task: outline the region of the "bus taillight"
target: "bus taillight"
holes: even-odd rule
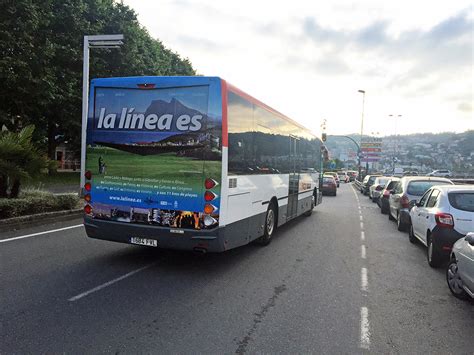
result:
[[[217,223],[217,220],[211,216],[209,215],[205,215],[203,221],[205,226],[208,227],[209,227]]]
[[[218,182],[213,179],[209,178],[208,177],[205,181],[205,188],[209,190],[210,189],[211,189],[217,185],[218,185]]]
[[[206,214],[210,214],[216,210],[216,207],[211,204],[205,204],[204,209],[204,213]]]
[[[87,214],[91,214],[92,210],[92,208],[88,203],[84,208],[84,212]]]
[[[90,194],[86,194],[84,195],[84,199],[86,202],[90,202],[91,200],[91,195]]]
[[[210,201],[214,200],[217,196],[216,194],[210,191],[206,191],[204,195],[205,201],[209,202]]]
[[[84,187],[86,191],[91,191],[91,183],[87,182],[88,183],[85,183]]]
[[[92,175],[91,171],[86,171],[85,174],[84,173],[86,179],[89,180],[91,179]]]

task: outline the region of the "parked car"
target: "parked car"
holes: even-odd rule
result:
[[[445,185],[447,184],[452,185],[453,183],[449,180],[445,178],[439,178],[418,176],[416,177],[402,177],[395,187],[390,193],[389,200],[389,210],[388,212],[389,220],[396,220],[398,229],[400,231],[405,231],[410,225],[410,216],[409,212],[411,207],[410,201],[418,202],[418,199],[431,187],[435,185]]]
[[[350,182],[355,181],[358,175],[358,172],[356,171],[347,171],[347,175],[349,176],[349,180]]]
[[[337,187],[341,186],[340,185],[340,181],[337,173],[335,172],[325,172],[324,175],[328,175],[333,177],[335,179]]]
[[[341,182],[348,183],[349,181],[349,177],[346,172],[338,172],[337,174],[340,181]]]
[[[360,189],[361,191],[364,195],[368,195],[369,193],[370,186],[372,186],[374,182],[377,177],[382,176],[380,175],[367,175],[365,176]]]
[[[322,190],[321,190],[323,195],[331,195],[336,196],[337,194],[337,186],[336,181],[332,175],[325,175],[323,176],[322,185]]]
[[[452,176],[452,174],[450,170],[434,170],[434,171],[428,174],[427,175],[427,176],[442,177],[448,178]]]
[[[378,200],[377,201],[378,206],[381,208],[381,213],[383,214],[387,214],[389,209],[389,199],[390,193],[396,185],[400,179],[401,178],[395,177],[390,177],[389,180],[382,191],[380,196]]]
[[[377,202],[377,200],[381,195],[381,193],[384,188],[386,184],[390,179],[390,177],[380,176],[375,179],[374,183],[369,189],[369,198],[371,198],[373,203]]]
[[[427,247],[427,257],[429,265],[433,267],[439,266],[443,261],[447,261],[453,246],[456,241],[464,236],[471,231],[474,231],[474,185],[449,185],[439,186],[434,186],[427,190],[420,200],[410,211],[411,223],[409,235],[410,242],[414,243],[418,240]]]
[[[447,268],[446,275],[448,286],[455,297],[462,299],[466,299],[469,297],[474,298],[474,233],[472,232],[466,235],[466,237],[459,239],[454,245],[450,257],[450,261]]]

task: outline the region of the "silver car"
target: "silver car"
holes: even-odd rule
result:
[[[375,203],[381,195],[382,192],[385,186],[390,179],[390,177],[377,177],[374,182],[374,183],[369,189],[369,198]]]
[[[474,298],[474,233],[470,232],[463,238],[459,239],[454,245],[451,254],[450,262],[449,262],[446,275],[448,286],[455,297],[462,299],[466,299],[469,297]]]

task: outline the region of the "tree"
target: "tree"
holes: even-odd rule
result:
[[[18,197],[22,181],[35,176],[41,173],[42,169],[48,167],[49,161],[37,148],[32,141],[33,134],[35,127],[31,125],[24,128],[18,133],[3,130],[0,134],[0,197],[7,197],[14,198]]]
[[[54,159],[55,147],[66,139],[78,153],[80,141],[82,86],[82,44],[84,35],[123,33],[125,37],[125,44],[119,49],[94,51],[91,56],[91,78],[96,77],[143,75],[196,75],[188,59],[182,59],[179,55],[164,47],[160,41],[153,39],[139,23],[135,12],[127,6],[112,0],[20,0],[14,1],[0,0],[0,34],[0,74],[3,81],[0,87],[0,128],[5,125],[8,129],[14,130],[34,123],[36,127],[34,140],[39,142],[50,158]]]

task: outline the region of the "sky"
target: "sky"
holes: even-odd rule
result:
[[[322,122],[326,119],[326,133],[331,134],[360,133],[362,112],[364,105],[364,133],[379,136],[425,132],[461,132],[474,128],[474,12],[471,0],[437,1],[412,0],[384,1],[377,0],[287,1],[254,1],[123,0],[136,11],[140,22],[154,38],[161,40],[163,44],[189,59],[198,73],[207,76],[219,76],[256,98],[319,134]],[[365,95],[357,91],[364,90]]]

